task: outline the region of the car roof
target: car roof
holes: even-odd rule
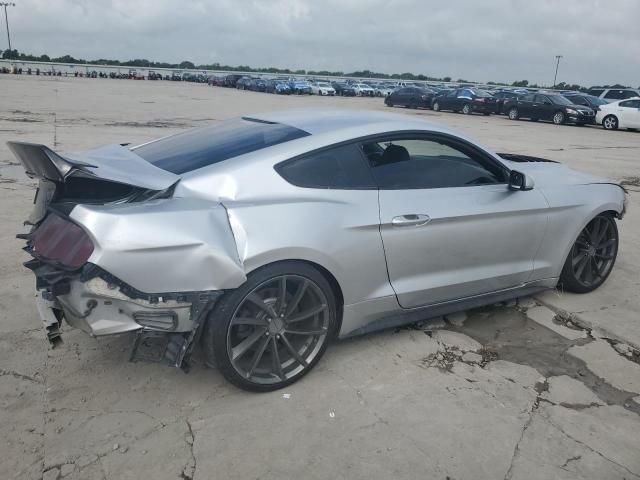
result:
[[[374,134],[387,130],[428,130],[454,134],[444,126],[406,115],[375,111],[359,110],[340,110],[319,108],[317,109],[298,109],[264,113],[250,116],[250,118],[270,122],[285,124],[302,130],[314,135],[333,133],[338,133],[342,130],[354,128]]]

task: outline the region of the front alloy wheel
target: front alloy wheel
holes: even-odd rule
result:
[[[439,102],[437,102],[437,101],[433,103],[433,107],[432,107],[435,112],[440,111],[440,107]]]
[[[617,226],[613,217],[607,214],[600,214],[590,221],[577,238],[567,258],[560,277],[560,282],[565,290],[577,293],[585,293],[593,291],[604,282],[612,270],[617,256],[619,241]]]
[[[553,117],[553,123],[557,125],[562,125],[565,121],[565,115],[563,112],[559,111],[555,113]]]
[[[508,113],[509,119],[514,120],[518,120],[519,116],[519,113],[517,108],[514,107],[510,109]]]
[[[608,115],[610,116],[605,117],[602,124],[605,129],[610,130],[616,130],[618,127],[618,122],[617,118],[613,115]]]
[[[208,351],[227,380],[244,389],[256,391],[269,391],[278,389],[296,381],[308,372],[324,353],[335,324],[335,298],[325,278],[311,266],[294,262],[284,262],[260,269],[241,287],[222,299],[209,320],[205,346],[212,346]]]
[[[463,114],[467,115],[471,114],[471,108],[470,104],[466,103],[463,105],[462,112]]]

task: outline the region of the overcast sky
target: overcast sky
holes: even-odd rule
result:
[[[12,46],[20,51],[55,56],[66,54],[84,58],[146,59],[173,62],[189,60],[195,63],[285,67],[299,69],[354,71],[365,69],[390,73],[408,72],[484,81],[511,81],[523,79],[543,84],[553,83],[556,54],[562,54],[558,81],[587,85],[620,83],[640,86],[640,0],[217,0],[13,0],[18,6],[9,9]],[[0,24],[0,48],[7,49],[4,25]]]

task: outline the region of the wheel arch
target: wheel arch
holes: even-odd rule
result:
[[[336,300],[336,334],[340,332],[342,321],[344,306],[344,296],[341,285],[334,274],[325,266],[315,261],[302,258],[284,258],[272,261],[267,263],[255,265],[245,272],[248,277],[253,272],[266,267],[282,263],[288,263],[292,262],[301,264],[305,264],[314,268],[328,281]]]

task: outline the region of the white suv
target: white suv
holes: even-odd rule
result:
[[[594,96],[601,98],[608,102],[614,102],[618,100],[623,100],[632,98],[640,96],[640,90],[636,89],[626,88],[590,88],[587,93]]]

